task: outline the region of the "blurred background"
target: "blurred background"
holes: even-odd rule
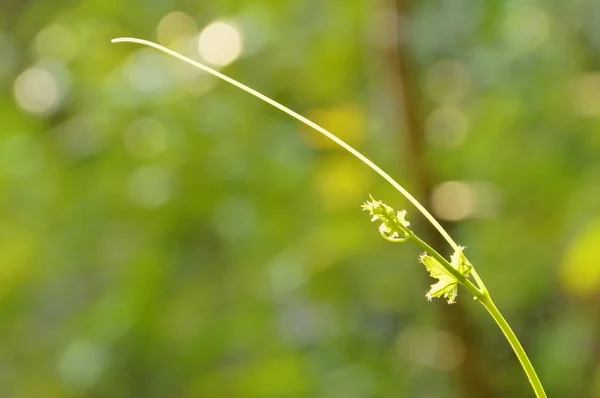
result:
[[[86,1],[4,0],[0,10],[0,397],[246,397],[250,398],[475,397],[533,397],[532,391],[511,349],[483,308],[461,289],[456,305],[424,299],[428,286],[434,282],[417,261],[418,248],[384,241],[359,205],[371,194],[398,209],[406,208],[412,225],[446,256],[451,250],[404,199],[362,164],[303,125],[245,93],[157,51],[134,44],[110,44],[113,37],[132,36],[153,40],[215,67],[313,119],[365,153],[424,201],[463,246],[528,352],[551,397],[600,397],[600,2],[592,0],[554,1],[475,1],[222,0]]]

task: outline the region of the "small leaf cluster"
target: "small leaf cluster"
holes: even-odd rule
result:
[[[371,196],[371,200],[367,201],[361,206],[364,211],[368,211],[372,215],[371,222],[380,221],[379,232],[385,239],[394,242],[404,242],[408,240],[410,236],[408,227],[411,225],[405,218],[407,213],[406,210],[396,212],[394,209],[380,201],[376,200]]]
[[[425,252],[419,257],[419,261],[424,264],[431,277],[439,280],[430,288],[425,297],[429,300],[435,297],[439,298],[444,297],[449,304],[455,303],[458,291],[459,276],[469,277],[473,267],[463,253],[464,247],[458,246],[457,250],[452,254],[450,263],[436,253],[438,258],[442,259],[443,263],[429,253]],[[362,209],[370,213],[372,222],[380,221],[379,231],[383,238],[392,242],[404,242],[411,239],[425,247],[429,250],[433,250],[422,242],[409,228],[410,224],[406,219],[406,210],[398,211],[371,196],[369,200],[362,205]],[[455,272],[449,268],[451,267],[459,273]]]

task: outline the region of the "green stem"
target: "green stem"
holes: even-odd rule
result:
[[[403,187],[369,159],[333,134],[311,121],[268,97],[235,80],[224,75],[217,71],[174,51],[152,42],[133,38],[117,38],[111,42],[133,42],[153,47],[182,60],[215,76],[249,93],[293,117],[324,135],[352,154],[380,175],[403,195],[419,210],[447,241],[454,250],[458,250],[458,246],[444,229],[426,209]],[[529,379],[538,398],[546,398],[546,395],[532,365],[514,333],[492,301],[482,281],[474,269],[470,272],[478,286],[477,286],[453,267],[444,257],[407,229],[410,238],[436,259],[450,273],[474,295],[485,307],[494,319],[507,338],[521,363]]]
[[[444,238],[454,250],[457,250],[458,246],[448,233],[417,199],[412,196],[408,191],[377,165],[364,155],[332,133],[303,116],[276,101],[236,80],[229,77],[203,64],[165,47],[150,41],[135,38],[122,37],[110,40],[114,43],[127,42],[145,45],[159,50],[183,61],[212,75],[250,94],[274,107],[312,128],[337,144],[368,166],[382,177],[397,190],[412,204],[416,207]]]
[[[531,362],[515,334],[508,323],[502,315],[491,299],[491,297],[487,293],[479,300],[488,311],[504,334],[509,343],[513,349],[523,368],[532,386],[537,398],[548,398]]]
[[[521,344],[508,323],[493,302],[483,282],[473,268],[471,273],[479,287],[475,286],[470,280],[466,278],[457,270],[442,256],[435,250],[417,236],[411,231],[406,229],[408,236],[424,250],[436,259],[449,272],[477,298],[488,311],[503,333],[508,341],[520,362],[532,386],[537,398],[548,398],[531,362]]]

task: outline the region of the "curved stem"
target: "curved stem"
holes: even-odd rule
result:
[[[491,299],[491,297],[486,293],[480,301],[490,314],[504,334],[509,343],[513,349],[523,368],[532,386],[537,398],[547,398],[546,394],[540,380],[537,375],[533,366],[518,339],[509,325]]]
[[[172,50],[155,43],[145,40],[133,38],[117,38],[111,42],[131,42],[145,45],[155,48],[194,66],[239,88],[280,110],[319,132],[343,148],[361,161],[381,176],[415,206],[446,240],[454,250],[459,250],[458,246],[450,236],[437,221],[411,194],[389,175],[364,155],[330,132],[306,118],[277,102],[255,90],[213,69]],[[538,398],[547,398],[540,381],[531,363],[519,341],[507,322],[492,301],[484,284],[474,269],[470,272],[478,286],[477,286],[453,267],[445,258],[410,231],[410,238],[435,258],[484,305],[506,337],[522,365],[525,372]]]
[[[164,52],[204,71],[256,97],[289,115],[317,131],[336,143],[361,161],[382,177],[404,196],[410,203],[414,205],[445,239],[455,251],[459,247],[444,229],[416,198],[415,198],[403,187],[388,174],[364,155],[342,140],[327,130],[299,114],[257,91],[207,66],[181,54],[153,42],[141,39],[124,37],[110,40],[114,43],[123,42],[130,42],[149,46]]]
[[[440,254],[417,236],[412,231],[407,230],[410,239],[412,240],[433,257],[477,298],[487,310],[503,333],[511,346],[522,366],[532,386],[537,398],[547,398],[546,394],[533,366],[520,342],[508,323],[493,302],[483,282],[474,269],[471,272],[478,286],[475,286],[470,280],[466,278],[457,270]]]

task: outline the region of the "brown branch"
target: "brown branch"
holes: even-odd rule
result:
[[[433,184],[432,172],[426,158],[423,121],[420,107],[421,99],[418,83],[417,69],[411,58],[411,52],[408,45],[408,37],[399,35],[407,32],[401,24],[409,18],[412,4],[410,0],[384,0],[384,6],[388,14],[381,25],[386,44],[383,49],[386,66],[389,70],[390,85],[399,109],[408,151],[406,160],[410,162],[409,168],[415,176],[417,195],[425,206],[429,207],[429,199]],[[484,363],[477,346],[476,333],[464,308],[459,304],[448,306],[444,304],[441,315],[448,329],[456,335],[464,348],[464,359],[457,368],[457,375],[465,397],[470,398],[493,397],[492,390]],[[444,240],[431,225],[422,225],[423,235],[431,246],[442,253],[448,248]]]

